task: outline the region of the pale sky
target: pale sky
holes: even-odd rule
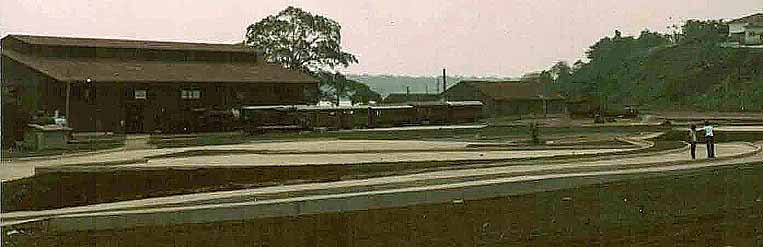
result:
[[[600,38],[611,35],[617,28],[627,35],[636,34],[646,28],[655,31],[665,31],[667,26],[692,18],[707,19],[731,19],[763,11],[763,0],[479,0],[387,0],[381,1],[359,0],[225,0],[212,1],[144,0],[108,1],[101,0],[0,0],[0,35],[14,34],[52,35],[101,38],[116,38],[217,43],[241,42],[247,26],[269,15],[275,14],[290,5],[336,20],[342,25],[343,49],[358,56],[360,63],[349,66],[344,72],[353,73],[416,75],[438,75],[445,66],[451,75],[490,76],[515,76],[548,68],[556,61],[565,60],[571,62],[584,57],[585,50]]]

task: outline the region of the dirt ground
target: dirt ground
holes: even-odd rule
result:
[[[264,219],[210,224],[196,224],[167,227],[149,227],[116,231],[75,232],[60,234],[48,234],[31,230],[4,238],[7,246],[105,246],[592,246],[763,246],[763,179],[763,165],[757,164],[741,167],[713,168],[677,176],[627,180],[622,182],[503,198],[411,207]]]

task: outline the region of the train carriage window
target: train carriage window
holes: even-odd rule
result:
[[[147,90],[143,89],[136,89],[134,92],[134,98],[137,99],[143,99],[143,100],[147,99]]]
[[[197,89],[189,89],[191,90],[183,89],[185,90],[181,90],[181,98],[184,99],[200,99],[201,97],[201,90]]]

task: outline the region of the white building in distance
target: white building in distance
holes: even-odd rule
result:
[[[729,28],[729,36],[731,39],[731,41],[741,45],[759,45],[763,44],[763,13],[759,13],[736,19],[728,22]]]

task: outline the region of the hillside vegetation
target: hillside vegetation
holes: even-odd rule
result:
[[[625,104],[639,104],[651,109],[749,111],[763,111],[763,49],[743,48],[724,48],[720,45],[726,38],[728,26],[720,21],[699,21],[691,20],[671,34],[666,34],[644,31],[637,37],[624,36],[616,30],[614,37],[605,37],[591,47],[587,52],[588,62],[577,61],[572,67],[561,61],[545,73],[555,80],[555,87],[569,98],[589,98],[605,107],[618,107]]]

